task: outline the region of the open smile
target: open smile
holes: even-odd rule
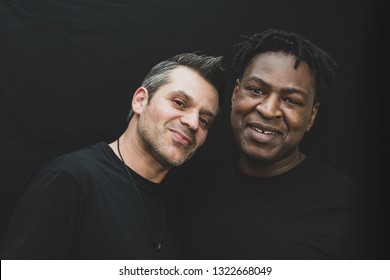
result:
[[[249,127],[253,130],[261,134],[268,135],[273,135],[275,136],[282,135],[282,132],[277,129],[269,127],[263,126],[256,124],[249,124]]]

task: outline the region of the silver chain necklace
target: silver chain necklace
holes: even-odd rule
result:
[[[141,195],[137,186],[134,181],[128,168],[121,154],[119,144],[119,138],[117,141],[117,147],[120,158],[124,165],[129,178],[135,189],[144,211],[145,217],[151,233],[154,243],[154,248],[159,251],[162,245],[163,244],[161,244],[165,226],[165,210],[164,197],[162,192],[160,188],[161,204],[161,211],[162,215],[161,220],[162,220],[161,231],[159,240],[156,239],[154,234],[146,207],[141,197]]]

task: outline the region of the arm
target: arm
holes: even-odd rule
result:
[[[67,259],[72,249],[72,245],[76,237],[81,214],[83,197],[79,189],[75,180],[69,174],[58,168],[53,167],[49,167],[38,174],[26,189],[12,217],[1,245],[1,259]]]

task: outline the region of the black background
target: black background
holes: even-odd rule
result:
[[[132,94],[153,65],[177,53],[191,51],[224,56],[228,83],[227,93],[229,100],[234,78],[230,64],[234,52],[233,45],[240,40],[240,35],[247,35],[272,27],[281,28],[301,34],[327,51],[338,62],[337,84],[332,93],[323,97],[315,126],[303,141],[302,150],[316,156],[362,183],[367,191],[370,243],[373,250],[366,258],[389,259],[389,209],[387,184],[383,183],[387,169],[388,150],[385,135],[387,126],[384,120],[387,95],[384,91],[385,71],[381,72],[385,50],[384,39],[388,34],[381,29],[384,24],[380,6],[374,1],[351,1],[257,0],[223,1],[203,0],[191,1],[169,0],[106,0],[16,0],[12,1],[0,0],[0,216],[0,234],[2,234],[18,199],[25,186],[38,169],[57,156],[103,140],[109,142],[117,138],[126,128]],[[194,161],[230,152],[231,140],[228,121],[229,103],[210,133],[209,140],[195,157]]]

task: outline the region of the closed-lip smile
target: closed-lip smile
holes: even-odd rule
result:
[[[190,145],[193,143],[192,137],[187,136],[185,133],[179,130],[175,129],[171,129],[171,131],[177,135],[179,139],[183,144]]]

